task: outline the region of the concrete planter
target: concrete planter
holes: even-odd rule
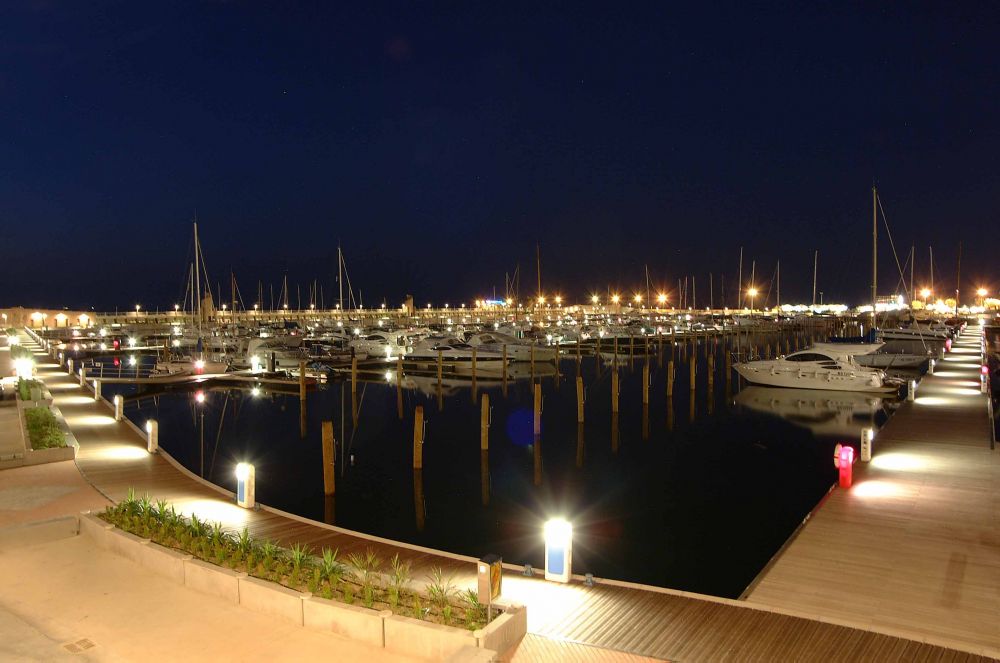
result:
[[[141,547],[141,557],[140,562],[142,566],[157,574],[167,578],[180,585],[185,585],[185,562],[193,559],[191,555],[184,553],[151,542]]]
[[[92,513],[84,512],[79,515],[79,530],[80,534],[90,537],[97,546],[102,549],[107,549],[108,545],[107,539],[109,531],[115,527]]]
[[[306,627],[333,632],[348,638],[379,647],[384,647],[384,620],[393,614],[390,610],[378,611],[313,596],[303,601],[303,622]]]
[[[24,457],[24,465],[35,465],[47,463],[74,460],[76,455],[76,447],[72,446],[38,449],[28,449]]]
[[[233,571],[196,559],[184,560],[184,585],[202,593],[219,597],[233,604],[240,604],[240,579],[247,576],[246,574]]]
[[[308,593],[302,593],[274,583],[253,577],[246,576],[239,579],[239,602],[241,606],[259,613],[278,618],[299,626],[303,626],[303,601],[312,595]]]
[[[107,531],[106,536],[107,550],[115,554],[133,561],[137,563],[141,563],[142,553],[142,548],[149,544],[149,540],[134,535],[119,529],[114,528]]]
[[[384,619],[385,649],[429,660],[444,660],[466,647],[478,647],[478,642],[474,632],[464,629],[436,624],[398,615],[392,615]]]
[[[524,606],[512,604],[505,607],[505,612],[495,619],[485,627],[475,632],[479,647],[497,652],[502,654],[521,641],[527,632],[527,611]]]

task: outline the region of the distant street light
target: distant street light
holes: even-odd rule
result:
[[[750,312],[752,317],[754,309],[754,300],[758,293],[758,289],[752,287],[748,289],[747,293],[750,299]]]

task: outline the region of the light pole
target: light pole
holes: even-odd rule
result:
[[[748,289],[747,293],[750,299],[750,313],[751,317],[753,316],[754,306],[754,300],[758,293],[756,288],[752,287]]]
[[[923,288],[920,293],[923,300],[924,308],[925,310],[927,307],[927,301],[931,294],[931,290],[928,288]]]
[[[979,306],[984,306],[985,302],[985,298],[989,292],[984,288],[981,287],[977,289],[977,295],[979,298]]]

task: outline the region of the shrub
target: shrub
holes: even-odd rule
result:
[[[30,444],[33,449],[41,449],[62,447],[66,446],[65,436],[51,411],[45,407],[37,407],[24,410]]]

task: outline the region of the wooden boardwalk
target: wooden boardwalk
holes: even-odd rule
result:
[[[836,489],[750,593],[749,604],[770,606],[949,646],[1000,657],[1000,451],[990,451],[990,425],[985,398],[979,390],[980,338],[976,326],[965,333],[937,368],[935,375],[923,378],[915,402],[905,403],[878,434],[874,442],[872,463],[856,465],[854,486],[848,491]]]
[[[588,648],[577,651],[571,644],[582,644],[645,657],[682,661],[763,660],[982,660],[976,656],[894,636],[796,616],[792,610],[768,606],[603,582],[589,588],[579,582],[561,585],[508,573],[504,580],[504,597],[528,605],[529,631],[537,637],[527,640],[507,656],[509,660],[637,660],[617,653]],[[129,425],[115,422],[106,404],[98,403],[57,365],[41,355],[39,370],[81,445],[77,463],[85,479],[113,501],[123,498],[129,488],[175,503],[182,510],[236,529],[247,526],[255,536],[286,543],[303,542],[315,547],[338,547],[342,554],[373,547],[384,558],[396,553],[412,562],[417,579],[435,565],[455,574],[461,584],[472,584],[474,566],[470,558],[380,541],[318,523],[309,522],[265,510],[255,512],[237,508],[228,497],[171,464],[163,455],[147,455],[144,438]]]

